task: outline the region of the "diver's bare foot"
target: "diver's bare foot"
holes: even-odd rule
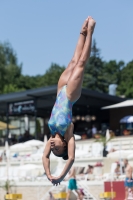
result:
[[[81,31],[80,33],[84,35],[85,37],[87,35],[88,21],[88,17],[84,22],[82,26]]]
[[[91,32],[90,31],[93,33],[95,27],[96,21],[90,16],[89,15],[88,21],[88,25],[87,32]]]

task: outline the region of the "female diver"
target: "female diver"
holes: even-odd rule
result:
[[[94,29],[96,23],[92,17],[88,17],[85,21],[82,27],[79,38],[74,55],[68,66],[62,74],[58,82],[57,96],[56,101],[52,110],[50,119],[48,123],[51,134],[51,136],[46,145],[43,156],[43,163],[46,175],[53,185],[58,185],[64,178],[69,171],[71,167],[74,162],[75,156],[75,141],[73,133],[74,126],[72,122],[72,107],[74,103],[78,100],[81,94],[81,91],[84,73],[86,63],[90,55],[91,50],[91,46],[92,36]],[[65,166],[59,177],[53,177],[50,172],[50,156],[51,150],[56,157],[61,157],[67,161]]]

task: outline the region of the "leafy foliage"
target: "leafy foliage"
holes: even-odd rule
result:
[[[17,86],[17,81],[19,78],[21,74],[22,67],[21,63],[20,65],[18,64],[16,55],[13,50],[9,43],[3,43],[5,44],[0,44],[0,93],[3,93],[12,91],[16,91]]]
[[[96,41],[94,39],[92,46],[91,52],[91,56],[88,62],[87,63],[85,71],[84,80],[83,86],[89,89],[101,92],[106,92],[106,83],[103,76],[104,64],[104,62],[100,56],[100,51],[97,47],[96,45]]]
[[[65,69],[65,67],[60,67],[59,65],[55,64],[52,63],[51,66],[46,72],[42,78],[42,85],[46,86],[50,85],[54,85],[57,84],[60,76]]]
[[[118,63],[114,60],[112,60],[108,62],[104,62],[104,67],[103,71],[104,79],[106,83],[107,86],[106,91],[107,93],[108,91],[108,86],[111,84],[115,84],[119,85],[121,81],[121,72],[124,67],[125,67],[125,63],[123,61],[119,61]]]
[[[106,146],[108,142],[114,138],[112,135],[107,141],[106,136],[100,135],[98,136],[101,138],[96,139],[95,142],[99,142],[103,144],[104,148]]]
[[[121,80],[118,86],[118,89],[117,90],[119,95],[124,95],[129,98],[133,98],[133,61],[132,61],[128,63],[126,67],[124,67],[121,71]]]
[[[118,84],[117,91],[117,95],[128,97],[131,98],[133,97],[133,61],[126,64],[122,61],[117,62],[116,60],[112,60],[108,62],[104,61],[100,55],[100,51],[95,40],[94,39],[92,46],[91,52],[91,56],[87,63],[85,70],[84,78],[83,87],[93,90],[108,93],[108,88],[110,84]],[[41,75],[31,76],[22,74],[22,64],[18,64],[17,56],[13,49],[9,43],[3,43],[5,44],[0,43],[0,94],[19,91],[24,90],[46,86],[54,85],[57,84],[60,76],[65,69],[65,66],[59,66],[58,64],[52,63],[48,70],[47,70],[45,74]]]
[[[0,185],[1,188],[5,190],[8,195],[11,191],[12,187],[16,186],[15,185],[14,181],[9,181],[8,179]]]

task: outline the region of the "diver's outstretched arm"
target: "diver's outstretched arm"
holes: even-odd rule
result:
[[[69,140],[68,143],[68,159],[64,168],[60,176],[62,180],[64,179],[67,174],[70,170],[74,162],[75,158],[75,140],[73,135]]]
[[[50,161],[49,157],[51,152],[50,140],[48,140],[44,150],[43,157],[42,158],[43,164],[45,171],[46,174],[48,179],[50,180],[51,175],[50,168]]]
[[[74,162],[75,156],[75,141],[74,137],[73,132],[74,127],[73,124],[71,124],[67,131],[65,135],[65,140],[67,141],[68,145],[68,159],[64,168],[62,172],[59,177],[55,177],[51,176],[51,182],[54,184],[52,185],[56,185],[60,184],[60,183],[65,177],[70,170]]]

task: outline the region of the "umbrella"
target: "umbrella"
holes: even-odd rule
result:
[[[120,120],[120,123],[133,123],[133,116],[126,116]]]
[[[108,158],[112,158],[119,159],[120,157],[123,158],[127,158],[128,155],[132,153],[133,153],[133,151],[131,150],[117,150],[117,151],[109,153],[107,156]]]
[[[3,122],[0,121],[0,130],[4,130],[7,129],[7,123]],[[15,129],[18,128],[12,125],[8,124],[8,128],[11,129]]]
[[[39,140],[31,139],[33,140],[30,140],[26,142],[23,143],[28,146],[28,145],[32,147],[35,147],[39,146],[39,147],[44,145],[44,142],[43,142]]]

